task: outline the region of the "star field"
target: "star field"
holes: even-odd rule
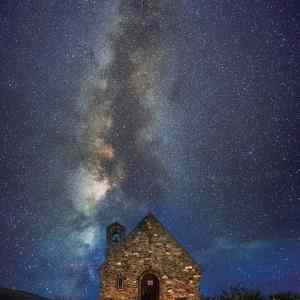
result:
[[[300,255],[300,199],[299,88],[300,8],[297,1],[171,1],[148,1],[118,0],[23,1],[11,0],[0,3],[0,139],[0,286],[21,289],[55,299],[60,296],[76,299],[95,299],[99,285],[96,270],[103,259],[105,251],[105,227],[114,221],[119,221],[131,229],[150,209],[190,252],[205,271],[200,290],[208,296],[239,283],[246,287],[261,289],[265,293],[280,291],[300,292],[300,272],[298,266]]]

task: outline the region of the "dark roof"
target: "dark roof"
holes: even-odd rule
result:
[[[120,226],[118,227],[123,227],[125,226],[117,222],[115,222],[111,224],[107,227]]]

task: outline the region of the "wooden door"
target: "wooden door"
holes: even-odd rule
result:
[[[143,275],[141,282],[141,300],[159,300],[159,282],[158,278],[154,275],[150,273]]]

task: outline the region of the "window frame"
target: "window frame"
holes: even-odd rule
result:
[[[124,279],[122,275],[117,275],[116,282],[116,288],[119,290],[124,289]]]

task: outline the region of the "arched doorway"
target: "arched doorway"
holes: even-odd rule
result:
[[[141,280],[140,287],[141,288],[140,295],[141,296],[140,300],[159,300],[159,280],[154,274],[150,273],[146,273],[142,278]]]

